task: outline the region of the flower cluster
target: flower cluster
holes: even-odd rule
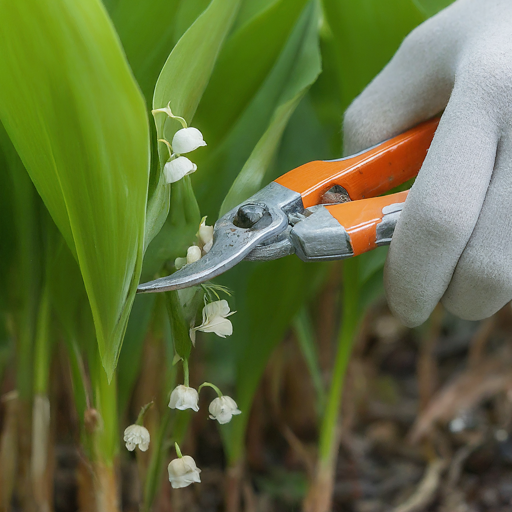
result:
[[[206,386],[211,387],[217,392],[218,396],[211,402],[209,407],[210,419],[216,420],[221,424],[227,424],[232,418],[232,416],[242,414],[236,403],[231,397],[223,395],[217,387],[210,383],[203,383],[198,390]],[[196,412],[199,411],[199,392],[189,386],[179,385],[172,391],[169,404],[169,408],[182,410],[191,409]]]
[[[178,270],[187,264],[189,264],[199,260],[203,256],[209,252],[213,244],[213,235],[214,227],[206,225],[206,217],[203,217],[200,224],[199,229],[196,235],[196,243],[188,248],[186,257],[182,258],[176,258],[175,262],[175,266]]]
[[[159,139],[160,142],[166,144],[169,150],[169,161],[165,163],[163,171],[167,183],[173,183],[196,171],[197,167],[191,160],[181,155],[189,153],[199,148],[207,145],[203,138],[202,134],[198,129],[188,126],[184,118],[173,115],[169,103],[166,107],[152,110],[152,114],[165,113],[170,117],[177,120],[182,124],[183,128],[177,131],[173,137],[172,142],[169,143],[166,139]]]

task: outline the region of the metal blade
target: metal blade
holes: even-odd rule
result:
[[[254,205],[264,210],[262,217],[250,228],[239,228],[233,222],[238,211],[238,207],[229,212],[215,224],[213,245],[210,251],[198,261],[187,265],[173,274],[138,286],[137,293],[144,293],[158,292],[181,289],[207,281],[223,273],[237,264],[258,245],[269,238],[285,230],[288,225],[288,217],[281,209],[262,203],[248,203],[244,205]]]

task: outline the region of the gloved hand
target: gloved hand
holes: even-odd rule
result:
[[[445,110],[428,154],[407,200],[394,234],[385,268],[386,293],[391,310],[408,326],[416,326],[425,321],[440,300],[449,311],[464,319],[477,320],[490,316],[512,299],[512,0],[459,0],[414,30],[405,40],[392,60],[347,110],[344,121],[345,153],[351,154],[389,138]]]

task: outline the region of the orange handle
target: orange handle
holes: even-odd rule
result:
[[[352,201],[377,196],[401,184],[417,175],[425,158],[439,122],[439,117],[425,122],[406,132],[354,156],[334,161],[314,161],[299,167],[285,174],[276,180],[277,183],[301,194],[304,207],[308,207],[321,203],[321,197],[331,188],[335,185],[339,185],[347,191]]]
[[[382,222],[385,215],[383,209],[388,206],[405,202],[408,191],[398,193],[385,196],[338,204],[325,206],[329,212],[345,229],[349,235],[353,251],[355,256],[363,253],[375,248],[378,244],[377,229]],[[391,217],[393,213],[390,213],[390,224],[391,232],[393,231],[398,215]],[[393,210],[391,207],[387,210]]]

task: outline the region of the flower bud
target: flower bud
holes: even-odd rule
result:
[[[126,447],[129,451],[133,451],[137,445],[141,451],[147,451],[150,441],[150,436],[149,432],[145,427],[141,425],[133,424],[126,428],[124,432],[124,442],[126,443]]]
[[[235,401],[231,397],[227,396],[222,396],[217,398],[212,401],[209,407],[210,419],[217,420],[221,424],[227,423],[231,420],[233,415],[237,415],[241,413]]]
[[[181,129],[175,133],[171,144],[174,152],[177,154],[181,154],[188,153],[202,146],[206,146],[202,133],[198,129],[191,127]]]
[[[194,483],[201,483],[200,474],[201,470],[197,467],[193,458],[186,455],[185,456],[172,460],[168,466],[168,470],[169,480],[173,488],[182,488]]]
[[[201,254],[201,249],[197,246],[193,245],[188,248],[187,252],[187,256],[186,260],[188,265],[189,264],[197,261],[201,258],[202,252]]]
[[[197,170],[197,166],[187,158],[181,156],[177,158],[166,163],[164,167],[164,172],[165,178],[167,183],[173,183],[178,181],[187,175],[191,174]]]
[[[198,392],[193,388],[182,385],[178,385],[172,392],[170,398],[169,404],[169,408],[174,409],[184,410],[188,409],[192,409],[197,412],[199,410],[198,401],[199,399]]]
[[[204,254],[208,253],[211,248],[213,244],[213,236],[214,226],[206,226],[206,217],[204,217],[201,222],[197,235],[200,241],[200,245],[202,245],[202,250]]]

